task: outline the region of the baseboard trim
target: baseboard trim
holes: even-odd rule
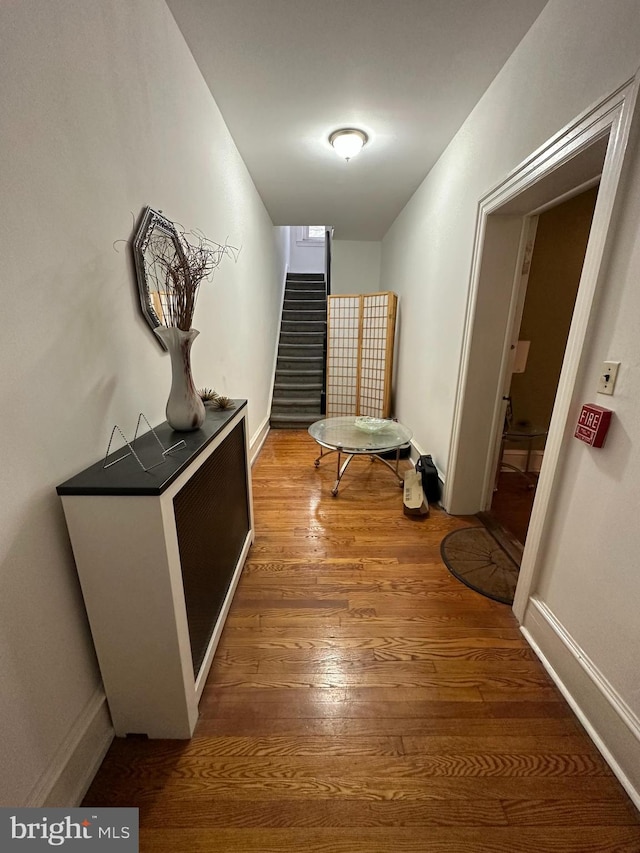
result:
[[[503,454],[503,461],[517,468],[521,471],[525,471],[527,455],[526,450],[518,449],[506,449]],[[544,455],[544,450],[533,450],[530,459],[530,472],[539,473],[540,471]]]
[[[417,443],[411,440],[410,459],[411,463],[415,466],[420,456],[425,455],[429,455]],[[440,494],[444,496],[444,487],[445,479],[441,471],[438,467],[434,459],[434,464],[438,473],[438,477],[440,489]]]
[[[32,791],[25,805],[38,808],[47,807],[78,807],[81,802],[104,758],[114,736],[114,732],[104,692],[101,685],[95,692],[79,716],[57,751],[52,761]]]
[[[640,720],[567,631],[546,604],[536,597],[531,597],[529,601],[521,630],[557,686],[635,805],[640,811]]]
[[[282,321],[285,295],[286,291],[287,277],[289,273],[289,265],[287,262],[284,267],[280,296],[280,300],[278,320],[278,332],[275,339],[275,346],[273,354],[273,360],[271,374],[271,379],[268,400],[268,410],[270,413],[273,405],[273,399],[279,346],[282,329]]]
[[[413,440],[410,443],[410,458],[413,464],[415,464],[420,456],[426,454],[418,443]]]
[[[250,441],[250,465],[253,466],[257,458],[258,457],[270,430],[270,425],[269,416],[267,416],[262,423]]]

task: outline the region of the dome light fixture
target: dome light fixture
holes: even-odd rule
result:
[[[343,157],[348,161],[353,157],[356,156],[368,141],[368,136],[364,131],[353,128],[345,128],[334,131],[329,137],[329,142],[339,155]]]

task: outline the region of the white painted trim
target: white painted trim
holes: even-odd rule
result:
[[[481,202],[490,213],[496,211],[518,195],[538,182],[542,176],[547,174],[573,158],[576,154],[590,146],[596,139],[601,138],[612,128],[624,131],[626,125],[627,134],[624,142],[627,142],[629,125],[637,93],[638,83],[635,75],[601,101],[586,109],[535,151],[518,166],[503,180],[484,196]],[[624,120],[620,123],[621,114]]]
[[[269,419],[272,408],[276,373],[280,339],[281,336],[285,294],[286,290],[287,276],[289,272],[289,264],[287,263],[284,268],[282,287],[280,297],[280,313],[278,325],[278,332],[276,337],[273,358],[273,362],[271,374],[270,390],[268,398],[267,417]]]
[[[247,536],[230,582],[228,590],[218,616],[214,630],[210,640],[197,677],[195,683],[195,690],[197,701],[201,698],[214,657],[235,592],[241,576],[246,558],[253,541],[253,528],[251,528]]]
[[[589,179],[556,197],[550,201],[531,211],[530,216],[540,216],[545,212],[564,203],[594,187],[598,186],[602,178],[601,173],[595,177]]]
[[[605,99],[587,110],[531,155],[479,201],[458,380],[443,504],[449,512],[459,512],[458,506],[471,502],[461,492],[458,461],[462,455],[462,434],[469,403],[467,399],[476,313],[482,276],[482,265],[489,215],[506,209],[506,205],[606,136],[607,145],[598,195],[548,437],[513,606],[516,616],[522,621],[528,600],[542,563],[542,544],[547,512],[560,470],[559,460],[563,443],[570,426],[570,412],[589,321],[605,253],[638,91],[638,78],[634,77]],[[488,421],[482,428],[482,439],[474,449],[486,459],[492,449],[485,445],[485,435],[493,437]],[[471,484],[481,509],[483,481]],[[500,367],[495,377],[496,407],[500,404]],[[492,332],[510,336],[511,328],[499,329]],[[485,378],[493,383],[493,373]],[[522,214],[523,220],[531,211]]]
[[[270,430],[270,419],[268,414],[250,441],[250,465],[253,466],[259,455]]]
[[[59,747],[49,765],[35,786],[24,805],[28,807],[74,807],[79,806],[105,755],[114,737],[114,733],[103,688],[99,686],[96,690],[79,715]]]
[[[503,435],[508,402],[510,395],[516,351],[525,303],[531,264],[538,225],[538,216],[526,216],[523,221],[507,323],[509,333],[505,337],[500,372],[500,379],[496,389],[496,399],[494,405],[494,414],[491,430],[493,437],[493,451],[487,458],[483,491],[484,497],[481,509],[485,511],[489,510],[492,502],[500,454],[503,447]]]
[[[581,114],[530,155],[503,180],[479,200],[464,326],[464,333],[459,362],[456,401],[452,423],[446,485],[442,503],[450,510],[455,502],[456,476],[471,359],[471,349],[480,284],[488,217],[546,177],[608,133],[610,137],[582,277],[586,286],[578,300],[582,302],[581,309],[576,302],[575,332],[568,342],[565,361],[567,367],[565,385],[571,377],[571,391],[577,371],[578,363],[601,261],[629,134],[630,124],[637,95],[638,80],[634,77],[605,99]],[[543,515],[547,505],[538,500]]]
[[[464,331],[458,366],[458,379],[455,397],[456,402],[454,408],[450,434],[450,448],[447,469],[447,481],[443,498],[443,505],[448,508],[450,504],[450,496],[451,484],[455,478],[460,442],[460,435],[462,428],[462,415],[465,407],[467,382],[469,370],[474,317],[476,312],[481,267],[482,253],[485,241],[487,216],[482,214],[480,203],[477,217],[473,248],[468,295],[464,319]]]
[[[411,462],[415,465],[421,455],[428,455],[428,451],[424,450],[418,443],[413,440],[411,441],[410,458]],[[435,466],[438,473],[438,476],[441,486],[444,482],[444,477],[442,472],[435,461],[432,457]]]
[[[590,112],[584,129],[576,128],[573,143],[583,149],[610,128],[610,135],[574,310],[545,449],[544,463],[538,483],[535,503],[530,522],[512,610],[522,622],[529,597],[535,588],[535,581],[542,567],[543,538],[548,509],[556,483],[563,443],[570,424],[570,412],[593,305],[609,236],[611,220],[616,199],[638,92],[639,80],[635,78]]]
[[[419,456],[428,454],[413,438],[411,441],[410,458],[414,463],[418,461]]]
[[[638,809],[640,809],[640,720],[544,602],[534,595],[529,601],[521,631],[616,776]]]

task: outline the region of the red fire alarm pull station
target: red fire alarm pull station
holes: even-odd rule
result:
[[[574,435],[577,438],[591,446],[596,447],[602,447],[605,441],[606,435],[611,421],[612,411],[603,407],[593,404],[583,404]]]

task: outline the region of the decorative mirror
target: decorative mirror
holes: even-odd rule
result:
[[[167,325],[165,321],[165,311],[167,287],[166,278],[166,269],[156,262],[160,248],[163,255],[182,255],[182,249],[175,225],[160,213],[147,206],[143,213],[132,244],[140,302],[143,315],[152,329],[162,325]],[[165,351],[166,347],[161,339],[154,335],[154,337]]]

